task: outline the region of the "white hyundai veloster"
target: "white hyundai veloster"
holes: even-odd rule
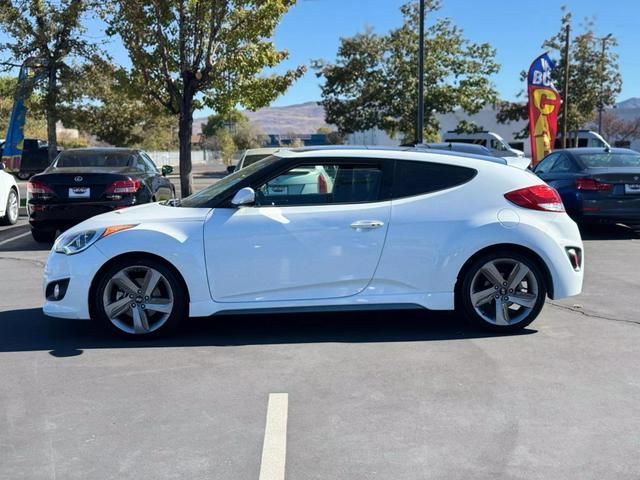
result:
[[[281,151],[223,179],[180,202],[147,204],[96,216],[67,231],[56,241],[48,258],[44,274],[45,314],[56,317],[94,320],[119,333],[134,336],[149,336],[171,331],[186,317],[210,316],[217,313],[341,309],[371,309],[415,307],[433,310],[459,310],[460,314],[479,325],[502,333],[522,329],[540,313],[547,296],[554,299],[580,294],[583,280],[583,246],[577,226],[566,214],[558,193],[530,172],[474,157],[396,149],[327,148]],[[317,175],[318,188],[300,188],[295,178],[306,185],[309,168],[320,168],[330,179]]]

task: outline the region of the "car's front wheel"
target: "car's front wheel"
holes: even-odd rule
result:
[[[538,316],[545,302],[547,291],[544,277],[538,265],[528,257],[517,252],[492,252],[479,258],[465,271],[459,291],[463,313],[475,324],[486,329],[499,332],[512,332],[526,327]]]
[[[132,260],[124,259],[110,266],[99,278],[93,297],[96,318],[109,330],[125,337],[150,337],[166,334],[175,329],[182,319],[186,316],[188,307],[187,296],[181,281],[173,270],[160,261],[149,259]]]

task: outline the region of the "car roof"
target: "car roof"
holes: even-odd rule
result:
[[[482,155],[473,153],[432,148],[425,146],[415,146],[387,147],[379,146],[337,145],[325,145],[327,146],[304,147],[284,150],[279,156],[293,156],[299,153],[305,156],[313,156],[312,153],[325,157],[344,155],[351,157],[364,156],[372,156],[374,153],[376,157],[393,159],[398,158],[396,154],[413,152],[435,154],[444,157],[464,158],[487,161],[504,165],[509,163],[502,158],[489,155]],[[415,159],[424,159],[422,156]]]
[[[122,147],[90,147],[88,148],[75,148],[63,150],[64,153],[80,153],[84,152],[93,153],[116,153],[114,152],[123,153],[136,153],[140,151],[139,149],[128,148]]]
[[[441,163],[455,164],[475,168],[479,165],[479,159],[483,165],[488,164],[503,166],[509,166],[506,160],[496,157],[479,155],[461,152],[433,149],[417,149],[413,147],[380,147],[358,146],[322,146],[320,147],[308,147],[283,150],[276,155],[283,158],[311,158],[315,157],[343,159],[354,158],[371,158],[395,160],[406,160],[429,161]]]
[[[577,148],[557,149],[551,153],[566,152],[574,155],[577,154],[583,154],[606,153],[633,153],[638,154],[639,152],[630,149],[622,148],[616,148],[594,147],[575,147]]]
[[[287,148],[285,147],[266,147],[262,148],[258,148],[250,149],[245,150],[245,156],[248,155],[269,154],[274,153],[277,151],[282,150]]]

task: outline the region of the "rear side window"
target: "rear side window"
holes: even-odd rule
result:
[[[473,169],[465,167],[418,161],[397,160],[396,164],[393,187],[393,198],[401,198],[425,194],[458,186],[463,184],[469,181],[476,176],[477,171]]]

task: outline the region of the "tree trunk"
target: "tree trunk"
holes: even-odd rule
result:
[[[56,69],[51,66],[48,73],[48,81],[46,97],[46,107],[47,129],[48,151],[49,162],[53,161],[57,155],[57,136],[56,127],[57,119],[56,108],[57,94]]]
[[[192,99],[185,95],[181,109],[179,120],[179,158],[181,197],[184,198],[192,194],[193,186],[191,152],[191,144],[193,113],[193,104]]]

